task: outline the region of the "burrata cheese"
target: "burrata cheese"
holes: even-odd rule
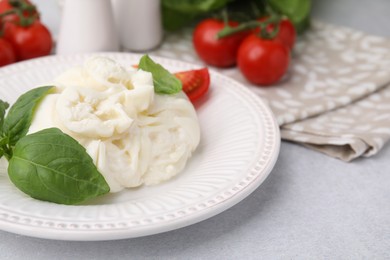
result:
[[[83,66],[73,68],[65,72],[53,81],[57,91],[47,95],[40,103],[36,111],[28,133],[32,133],[51,127],[57,127],[75,139],[84,146],[110,187],[111,192],[117,192],[125,188],[156,184],[169,179],[181,172],[200,141],[200,129],[196,113],[192,104],[182,92],[172,95],[159,95],[154,92],[153,81],[151,73],[131,68],[125,68],[113,60],[105,57],[94,57],[87,60]]]

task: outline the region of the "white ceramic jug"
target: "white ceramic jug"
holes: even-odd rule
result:
[[[65,0],[63,4],[63,10],[61,22],[58,39],[57,50],[57,54],[64,54],[88,52],[109,51],[119,51],[119,41],[112,10],[111,0]]]
[[[161,4],[160,0],[112,0],[114,14],[119,36],[120,42],[123,47],[131,51],[136,51],[140,52],[152,49],[158,46],[162,40],[163,35],[163,31],[161,17]]]

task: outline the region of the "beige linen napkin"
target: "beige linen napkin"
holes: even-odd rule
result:
[[[381,148],[390,138],[390,41],[376,36],[371,36],[355,30],[330,25],[318,22],[314,22],[311,30],[301,37],[295,46],[290,68],[285,78],[275,86],[264,88],[252,85],[245,80],[237,68],[222,69],[218,71],[243,83],[265,100],[269,105],[274,113],[281,128],[282,139],[300,143],[309,147],[345,161],[349,161],[360,156],[370,156],[378,152]],[[187,30],[178,33],[167,35],[163,45],[152,53],[153,54],[196,63],[202,63],[197,56],[193,49],[191,31]]]

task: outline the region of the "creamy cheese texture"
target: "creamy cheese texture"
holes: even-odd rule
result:
[[[156,184],[169,179],[182,171],[191,155],[198,145],[200,140],[200,129],[196,113],[192,104],[182,92],[172,95],[159,95],[154,92],[153,81],[151,73],[129,67],[125,68],[113,60],[105,57],[92,57],[85,62],[83,66],[73,68],[65,72],[53,81],[57,91],[47,95],[39,105],[35,113],[29,132],[32,133],[50,127],[57,127],[74,138],[85,147],[98,169],[105,178],[112,192],[117,192],[128,187],[136,187],[143,184],[150,185]]]

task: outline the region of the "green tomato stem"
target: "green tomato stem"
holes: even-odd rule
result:
[[[219,39],[241,32],[256,28],[260,26],[261,24],[261,22],[257,21],[248,21],[250,22],[246,22],[242,23],[236,27],[225,26],[222,30],[218,32],[217,37]]]
[[[27,27],[34,23],[37,18],[38,17],[34,14],[36,11],[36,7],[33,5],[24,0],[13,0],[15,1],[10,1],[10,3],[13,7],[13,8],[4,12],[0,14],[1,19],[9,15],[15,14],[18,16],[19,20],[18,25],[22,26],[23,27]],[[24,15],[24,12],[28,12],[29,14],[28,16]]]
[[[16,9],[12,9],[8,10],[0,14],[0,18],[2,18],[6,16],[11,14],[15,14],[17,12]]]
[[[271,17],[266,20],[261,26],[260,35],[261,38],[268,39],[272,39],[276,37],[278,35],[279,31],[279,26],[281,19],[282,18],[278,15],[274,13],[271,13]],[[267,27],[271,24],[275,25],[274,26],[273,30],[270,32],[268,32]]]
[[[222,30],[218,32],[217,37],[219,39],[245,31],[254,30],[252,29],[260,28],[259,38],[260,37],[266,39],[272,39],[278,34],[279,30],[279,25],[281,18],[280,16],[274,13],[272,13],[270,18],[264,21],[260,21],[254,20],[252,21],[244,22],[235,27],[231,27],[231,26],[225,24],[225,26]],[[274,24],[275,26],[272,32],[267,32],[267,28],[270,24]]]
[[[228,25],[229,23],[228,24],[229,21],[227,8],[223,8],[222,12],[222,16],[225,27],[230,26]]]

